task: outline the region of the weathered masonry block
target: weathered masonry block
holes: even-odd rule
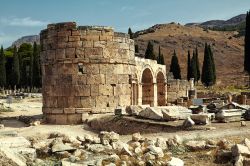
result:
[[[41,55],[43,90],[43,112],[48,123],[61,124],[74,124],[81,123],[82,117],[82,113],[88,112],[97,113],[112,112],[115,107],[130,105],[132,96],[132,89],[131,78],[135,78],[136,69],[135,66],[134,41],[130,39],[127,34],[115,33],[111,27],[95,26],[78,26],[73,22],[50,24],[46,29],[41,31]]]

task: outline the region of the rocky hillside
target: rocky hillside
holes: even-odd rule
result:
[[[155,52],[158,53],[158,46],[161,46],[167,68],[168,71],[169,69],[172,54],[174,50],[176,50],[181,68],[182,76],[184,78],[186,78],[187,51],[190,50],[192,51],[197,46],[198,48],[200,64],[200,68],[202,66],[204,51],[204,45],[206,42],[212,45],[212,47],[214,54],[217,71],[218,85],[243,84],[243,74],[244,42],[243,37],[237,37],[238,33],[234,31],[230,32],[230,31],[225,32],[221,31],[204,30],[203,28],[196,26],[184,26],[173,23],[169,24],[159,24],[152,27],[146,30],[140,31],[136,33],[135,43],[138,44],[140,54],[144,54],[147,44],[149,40],[153,41],[154,45]]]
[[[224,20],[212,20],[201,23],[189,23],[185,25],[187,26],[198,25],[204,27],[218,27],[233,26],[240,24],[245,21],[246,17],[246,14],[240,14],[240,15],[230,18],[232,19]]]
[[[28,36],[24,36],[18,39],[12,43],[12,46],[16,45],[18,48],[21,44],[25,43],[28,43],[33,44],[35,41],[38,45],[40,42],[40,36],[38,35],[32,35]]]

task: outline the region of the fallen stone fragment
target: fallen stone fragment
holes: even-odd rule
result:
[[[112,131],[113,132],[101,131],[99,135],[100,140],[102,144],[106,145],[109,144],[113,142],[117,142],[119,139],[119,134],[116,133]]]
[[[250,151],[248,147],[240,144],[237,144],[231,147],[232,155],[235,156],[235,157],[240,155],[245,156],[250,156]]]
[[[32,122],[31,121],[30,126],[37,126],[41,124],[42,123],[38,120]]]
[[[235,161],[234,166],[246,166],[248,165],[243,165],[244,157],[241,155],[235,157]]]
[[[129,150],[129,145],[125,144],[122,150],[121,151],[122,154],[126,155],[133,156],[132,152]]]
[[[173,139],[173,140],[176,144],[181,145],[183,141],[183,140],[180,136],[176,135],[175,135]]]
[[[52,149],[51,147],[53,154],[54,152],[69,151],[73,151],[77,149],[66,143],[67,144],[65,144],[61,142],[58,143],[55,143],[52,147]]]
[[[157,138],[156,141],[155,145],[158,147],[162,148],[162,150],[166,150],[168,147],[165,139],[163,138]]]
[[[4,124],[0,124],[0,129],[4,129]]]
[[[7,147],[1,147],[0,145],[0,157],[6,158],[12,162],[12,163],[17,165],[18,166],[26,166],[26,162],[25,159],[15,153],[13,153],[11,149]]]
[[[242,142],[242,144],[246,146],[250,149],[250,140],[247,138],[245,138]]]
[[[147,150],[148,148],[149,152],[150,153],[158,157],[158,158],[162,158],[164,155],[162,148],[151,145],[152,146],[148,146]]]
[[[115,107],[114,114],[119,116],[124,115],[126,115],[127,114],[124,108],[122,107],[117,107],[116,109]]]
[[[129,105],[131,106],[127,106],[125,110],[128,115],[132,115],[135,116],[139,115],[139,113],[143,110],[148,107],[151,107],[148,105]]]
[[[163,119],[167,121],[171,121],[178,120],[180,116],[179,110],[178,107],[174,106],[164,106],[162,107],[157,107],[157,109],[161,109],[163,115]]]
[[[245,121],[241,121],[241,127],[243,127],[247,126]]]
[[[140,133],[136,133],[132,134],[132,141],[143,141],[144,140]]]
[[[25,138],[20,136],[18,137],[1,137],[0,140],[0,147],[7,147],[11,148],[24,147],[30,147],[31,145],[31,143]]]
[[[179,158],[171,157],[171,159],[167,164],[167,166],[184,166],[184,162],[180,159]]]
[[[87,150],[97,153],[104,152],[108,152],[106,151],[112,150],[112,146],[108,145],[96,144],[87,144],[85,145]]]
[[[217,162],[221,163],[225,163],[231,160],[232,158],[232,152],[229,150],[219,150],[216,152],[216,156],[215,157]]]
[[[158,109],[154,107],[147,107],[147,108],[141,111],[138,115],[139,116],[143,118],[155,120],[161,120],[163,119],[163,115],[161,109]]]
[[[185,143],[185,146],[189,149],[193,151],[204,150],[206,147],[206,141],[189,141]]]
[[[21,155],[25,157],[26,160],[31,160],[31,161],[35,160],[36,156],[36,149],[32,148],[26,148],[20,147],[18,148],[11,148],[12,151]]]
[[[189,128],[193,126],[194,124],[195,126],[195,122],[189,117],[183,122],[182,127],[185,128]]]
[[[243,113],[241,109],[231,109],[227,110],[220,110],[216,115],[216,120],[219,122],[225,122],[223,123],[232,122],[241,121],[241,118]]]
[[[206,125],[210,124],[211,118],[209,114],[192,114],[190,117],[195,123],[196,124]]]

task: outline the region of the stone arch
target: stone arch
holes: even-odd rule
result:
[[[152,75],[153,81],[154,84],[156,81],[154,73],[154,71],[150,65],[146,64],[147,65],[144,65],[141,71],[140,77],[141,75],[140,80],[141,84],[142,82],[142,77],[143,79],[142,75],[143,77],[143,72],[147,69],[149,69]]]
[[[166,104],[166,99],[165,95],[166,97],[165,81],[165,76],[163,72],[162,71],[158,71],[156,76],[157,90],[157,105],[160,106],[165,106]]]
[[[151,106],[155,105],[154,104],[154,82],[152,70],[149,69],[151,68],[145,68],[142,72],[141,80],[142,88],[142,103],[143,105],[148,104]]]

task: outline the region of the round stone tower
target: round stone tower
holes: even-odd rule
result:
[[[43,112],[48,123],[61,124],[73,124],[82,123],[82,113],[98,113],[113,112],[115,107],[120,106],[131,105],[131,78],[134,78],[135,72],[134,41],[130,39],[127,34],[119,33],[115,33],[111,27],[95,26],[78,26],[73,22],[66,22],[68,23],[49,24],[46,29],[41,31],[40,35],[41,45],[42,84],[43,102]]]

